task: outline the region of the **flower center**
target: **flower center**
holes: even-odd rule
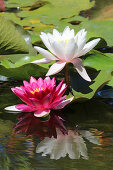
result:
[[[68,40],[64,40],[64,43],[67,44],[68,42]]]
[[[39,89],[35,88],[37,89],[33,89],[33,91],[29,91],[33,94],[35,94],[35,92],[39,92],[44,90],[44,88],[37,88]]]
[[[69,40],[68,40],[62,39],[64,40],[58,40],[58,42],[62,41],[66,44],[67,44]]]

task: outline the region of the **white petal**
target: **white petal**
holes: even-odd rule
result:
[[[51,54],[51,53],[44,49],[36,46],[33,47],[37,50],[37,51],[48,59],[51,60],[57,60],[57,58]]]
[[[38,64],[46,64],[52,61],[45,58],[41,58],[43,59],[36,60],[31,62],[31,63]]]
[[[51,45],[56,55],[59,59],[64,59],[64,56],[65,50],[63,45],[62,42],[60,42],[54,41]]]
[[[96,46],[100,40],[100,38],[93,40],[87,43],[84,47],[82,53],[82,55],[84,55]]]
[[[42,32],[40,36],[43,42],[48,49],[53,53],[53,50],[48,39],[48,38],[47,34],[46,34]]]
[[[82,38],[80,37],[85,38],[87,33],[85,30],[86,29],[82,29],[76,34],[75,38],[74,36],[75,41],[79,41],[79,37],[80,39]]]
[[[59,109],[62,109],[63,108],[75,98],[73,97],[70,98],[66,100],[65,100],[57,106],[53,109],[57,109],[55,110]]]
[[[65,67],[66,63],[67,62],[63,62],[59,61],[55,63],[54,63],[50,68],[46,75],[47,76],[53,75],[59,72]]]
[[[58,40],[59,39],[61,39],[61,34],[55,29],[53,29],[53,34],[54,38]]]
[[[77,34],[76,33],[75,40],[76,44],[77,42],[78,48],[78,53],[82,50],[86,42],[86,37],[87,31],[86,33],[85,29],[80,30]],[[77,54],[76,52],[75,57]]]
[[[70,32],[70,30],[69,26],[66,26],[62,34],[62,36],[65,35]]]
[[[67,40],[71,39],[69,38],[74,38],[74,29],[70,30],[71,29],[67,26],[64,30],[62,34],[62,39]]]
[[[9,112],[16,113],[23,112],[19,110],[16,108],[16,105],[12,105],[14,106],[9,106],[4,109]]]
[[[76,44],[74,39],[73,38],[69,40],[65,48],[65,60],[68,61],[70,61],[74,56],[76,50],[77,52],[78,47],[77,49],[77,44]]]
[[[82,78],[86,80],[87,81],[91,81],[91,80],[86,71],[83,65],[82,64],[82,60],[77,58],[78,59],[73,59],[72,63],[74,64],[75,68]]]

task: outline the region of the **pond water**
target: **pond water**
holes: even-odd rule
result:
[[[64,119],[65,128],[59,123],[60,113],[55,113],[59,124],[53,125],[54,121],[54,116],[53,118],[51,114],[51,123],[45,126],[46,123],[43,120],[43,127],[39,119],[34,125],[35,127],[34,132],[31,127],[35,121],[31,122],[32,118],[31,115],[28,115],[27,120],[29,121],[29,125],[26,128],[22,123],[26,121],[26,115],[20,115],[17,121],[18,113],[9,113],[3,110],[5,107],[16,104],[22,102],[11,92],[10,88],[22,83],[12,79],[8,79],[4,77],[1,77],[0,86],[0,170],[65,170],[88,170],[89,168],[92,170],[113,170],[113,98],[113,89],[108,90],[108,94],[105,98],[107,92],[106,89],[96,95],[92,100],[79,103],[72,104],[62,112],[63,118],[60,119]],[[106,4],[109,6],[113,4],[112,0],[107,1],[105,0],[96,0],[96,6],[90,12],[90,19],[97,17],[96,13],[97,11],[100,16],[102,7]],[[20,130],[29,134],[27,135],[19,133],[15,133]],[[68,134],[64,135],[60,132],[66,133],[65,126],[68,130]],[[55,137],[56,132],[57,134],[57,139],[53,137],[50,137],[53,133]],[[103,95],[104,100],[99,96]]]
[[[49,169],[58,170],[86,170],[89,168],[93,170],[111,170],[113,166],[113,108],[109,105],[104,103],[100,98],[96,98],[86,102],[73,104],[69,107],[65,109],[62,114],[65,120],[64,123],[68,130],[68,135],[62,135],[60,131],[61,127],[57,125],[57,139],[53,138],[48,138],[46,131],[54,133],[54,129],[51,125],[47,127],[39,126],[39,124],[34,124],[35,128],[35,132],[37,131],[41,138],[36,135],[32,135],[32,131],[31,129],[28,136],[24,135],[15,133],[14,126],[18,131],[18,126],[20,122],[16,121],[19,114],[15,113],[8,113],[3,110],[3,108],[9,105],[15,104],[21,101],[11,92],[10,88],[15,86],[21,83],[12,80],[8,81],[1,81],[0,90],[0,109],[1,107],[0,116],[0,170],[15,170],[19,169],[34,170],[51,170]],[[25,117],[20,116],[21,120]],[[24,129],[24,125],[20,130]],[[2,80],[6,79],[2,77]],[[27,127],[30,128],[30,125]],[[27,116],[27,120],[29,119]],[[32,119],[32,117],[29,118]],[[62,131],[65,132],[65,130]]]

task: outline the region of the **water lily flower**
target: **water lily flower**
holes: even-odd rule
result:
[[[50,68],[46,75],[47,76],[53,75],[59,72],[65,67],[66,63],[72,63],[75,67],[76,70],[80,75],[82,77],[86,80],[88,81],[92,81],[91,80],[86,71],[83,65],[82,66],[82,61],[79,57],[86,54],[88,52],[95,47],[100,40],[100,38],[95,39],[87,43],[86,42],[86,37],[87,31],[86,33],[85,29],[80,30],[75,36],[74,33],[75,35],[73,28],[71,31],[68,26],[64,29],[63,33],[59,33],[56,29],[53,29],[53,34],[47,33],[47,34],[42,32],[40,36],[45,46],[50,50],[48,51],[42,48],[36,46],[34,47],[38,52],[44,56],[45,56],[45,58],[38,60],[32,62],[32,63],[39,64],[43,64],[48,63],[54,60],[57,60]]]
[[[14,111],[30,112],[34,112],[34,116],[39,117],[46,116],[50,113],[51,109],[55,110],[64,108],[65,106],[73,100],[73,97],[70,98],[66,100],[66,95],[62,96],[66,90],[67,86],[61,81],[57,87],[56,84],[55,78],[51,79],[48,77],[47,77],[43,80],[41,77],[37,80],[33,77],[30,78],[30,83],[26,82],[28,81],[23,81],[24,86],[16,87],[11,89],[21,100],[27,104],[28,105],[23,104],[19,104],[15,106],[6,107],[5,110]]]

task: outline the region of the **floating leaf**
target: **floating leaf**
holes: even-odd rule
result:
[[[48,70],[52,63],[53,65],[54,61],[50,63],[46,64],[39,64],[41,65],[32,64],[29,62],[42,58],[42,55],[38,55],[38,57],[36,56],[25,56],[21,58],[14,64],[11,62],[7,60],[2,60],[1,63],[2,65],[0,67],[0,75],[4,75],[5,76],[14,78],[18,80],[24,80],[22,79],[29,80],[31,76],[38,77],[46,76],[44,75],[46,74]]]
[[[85,81],[85,80],[78,75],[79,74],[73,71],[75,70],[71,71],[70,76],[72,91],[75,97],[75,100],[83,100],[90,99],[94,96],[95,92],[104,86],[107,82],[111,80],[111,71],[101,70],[103,71],[98,72],[94,72],[94,70],[89,74],[90,78],[91,76],[92,82]]]
[[[5,54],[9,54],[24,53],[28,53],[29,51],[28,47],[24,39],[15,27],[13,23],[10,22],[10,21],[3,17],[0,17],[0,26],[1,24],[0,31],[0,53],[1,55]]]
[[[84,66],[87,66],[93,68],[97,70],[109,70],[113,71],[113,59],[105,54],[102,53],[95,50],[95,52],[93,49],[93,51],[85,56],[86,57],[85,60],[83,56],[83,62]]]
[[[89,39],[89,34],[92,33],[92,35],[90,37],[92,36],[93,38],[96,34],[97,37],[101,37],[107,41],[108,46],[113,46],[113,39],[111,35],[113,34],[113,22],[111,21],[96,21],[88,20],[90,21],[85,21],[80,23],[79,27],[80,29],[85,28],[88,32],[88,37]]]

